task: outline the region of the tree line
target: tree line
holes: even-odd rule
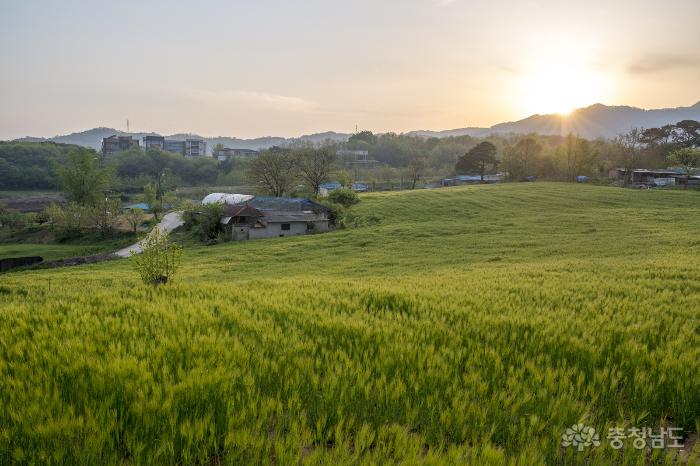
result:
[[[185,186],[194,186],[220,184],[225,185],[239,183],[246,164],[245,160],[234,158],[221,162],[209,157],[193,158],[189,159],[181,155],[157,150],[144,151],[139,148],[135,148],[115,154],[105,159],[95,151],[80,146],[47,142],[0,142],[0,190],[53,190],[60,189],[59,169],[67,163],[69,154],[87,151],[113,173],[112,188],[121,191],[140,191],[143,186],[166,171],[170,185]]]
[[[318,148],[310,147],[291,149],[274,147],[259,154],[251,161],[248,171],[249,180],[262,190],[274,196],[281,197],[298,190],[300,182],[305,184],[313,195],[318,196],[322,184],[328,182],[336,164],[336,149],[333,145]]]
[[[571,134],[562,136],[524,135],[495,135],[482,139],[466,136],[440,138],[391,133],[380,134],[364,131],[353,134],[346,143],[327,143],[314,146],[305,143],[283,148],[275,147],[262,152],[253,159],[230,158],[222,162],[209,157],[187,159],[181,155],[154,150],[144,151],[137,148],[118,153],[100,163],[113,173],[111,189],[124,192],[137,192],[149,185],[159,200],[162,193],[177,186],[228,186],[252,183],[260,190],[276,196],[284,195],[301,190],[317,195],[321,184],[332,179],[348,186],[352,180],[361,180],[371,185],[378,183],[393,184],[400,179],[403,187],[415,188],[421,180],[466,173],[478,175],[499,171],[516,180],[532,177],[544,179],[573,181],[577,175],[604,176],[613,168],[663,168],[673,165],[692,171],[697,164],[696,148],[700,145],[700,122],[685,120],[658,128],[634,129],[612,140],[601,139],[589,140]],[[71,152],[91,150],[69,145],[51,143],[1,142],[0,147],[0,190],[35,189],[59,189],[58,168],[65,164]],[[367,151],[369,159],[376,162],[364,165],[357,164],[353,155],[346,151]]]
[[[521,136],[510,140],[482,141],[459,158],[455,164],[455,173],[480,175],[483,179],[484,173],[500,171],[507,174],[511,180],[522,180],[537,177],[560,180],[573,181],[580,175],[595,176],[606,176],[613,167],[625,168],[629,176],[632,170],[639,168],[659,169],[671,166],[681,168],[688,175],[693,174],[700,160],[700,123],[692,120],[685,120],[673,125],[667,125],[661,128],[633,129],[612,140],[597,139],[592,141],[570,134],[562,138],[544,137],[536,135]]]

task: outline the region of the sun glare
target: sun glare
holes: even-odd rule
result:
[[[564,115],[568,114],[574,109],[609,100],[608,92],[610,85],[609,79],[601,73],[584,67],[558,63],[546,63],[534,66],[523,74],[520,82],[523,110],[529,114],[538,114],[558,113]]]
[[[518,65],[513,89],[516,93],[514,103],[524,115],[555,113],[566,115],[575,109],[598,103],[608,103],[612,100],[615,77],[613,71],[602,68],[598,63],[598,44],[586,38],[581,38],[563,31],[544,37],[539,37],[526,47]]]

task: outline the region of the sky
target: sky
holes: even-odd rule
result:
[[[166,134],[186,132],[207,136],[295,136],[326,131],[351,132],[358,128],[378,132],[489,126],[539,113],[563,112],[595,103],[651,108],[689,106],[700,100],[700,1],[696,0],[257,0],[139,1],[57,0],[0,0],[0,140],[26,136],[51,136],[103,126],[125,130],[128,118],[131,131],[150,131]]]

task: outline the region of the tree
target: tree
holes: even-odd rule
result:
[[[353,134],[349,137],[348,142],[351,145],[357,145],[357,143],[364,143],[371,146],[377,143],[377,137],[370,131],[365,130]]]
[[[69,202],[63,206],[52,204],[45,210],[45,214],[48,218],[52,231],[60,237],[67,238],[79,235],[90,225],[93,220],[93,207],[81,205],[74,202]]]
[[[627,133],[622,134],[617,137],[615,142],[618,148],[622,164],[626,171],[626,183],[631,183],[633,170],[637,168],[639,163],[644,146],[642,133],[644,132],[636,128],[634,128]]]
[[[347,170],[343,170],[336,173],[336,177],[338,181],[341,185],[342,187],[350,189],[352,188],[353,181],[353,177],[351,173]]]
[[[178,268],[182,252],[182,248],[176,244],[170,242],[168,233],[156,227],[139,243],[143,252],[139,255],[134,250],[131,255],[134,256],[134,265],[144,283],[154,285],[164,284],[171,280]]]
[[[455,170],[459,173],[466,174],[475,172],[479,174],[483,183],[485,173],[489,167],[495,168],[499,162],[496,158],[497,149],[491,142],[484,141],[459,158],[455,166]]]
[[[430,152],[428,161],[431,167],[437,169],[452,169],[455,165],[459,157],[465,153],[468,150],[469,146],[452,142],[444,142],[440,141]]]
[[[248,176],[251,181],[273,196],[281,197],[290,192],[294,185],[297,179],[297,173],[296,160],[292,152],[287,150],[280,149],[278,150],[270,150],[262,152],[251,162],[248,173]]]
[[[76,149],[67,155],[66,165],[57,167],[61,188],[70,202],[74,202],[80,205],[94,205],[100,198],[104,197],[104,192],[108,188],[111,178],[111,171],[100,166],[98,156],[94,151],[86,149]]]
[[[134,234],[136,234],[139,226],[142,224],[145,218],[145,215],[143,210],[139,208],[133,208],[128,210],[125,216],[128,223],[132,228]]]
[[[571,132],[567,135],[565,147],[567,167],[567,181],[574,181],[576,176],[575,169],[577,165],[577,156],[578,154],[576,150],[575,143],[576,139]]]
[[[224,150],[225,146],[221,143],[218,143],[214,145],[212,151],[212,155],[215,157],[219,155],[219,152]]]
[[[673,164],[683,168],[687,175],[692,176],[700,160],[700,150],[691,148],[682,148],[670,153],[667,158],[668,161]]]
[[[521,140],[513,146],[509,146],[504,149],[504,163],[511,179],[519,179],[533,174],[534,164],[542,150],[541,144],[531,136]]]
[[[104,236],[110,232],[115,226],[121,210],[121,203],[119,199],[109,198],[101,198],[92,206],[92,217],[95,229]]]
[[[684,120],[677,123],[672,131],[673,142],[681,147],[693,147],[700,144],[700,122],[692,120]]]
[[[221,219],[224,215],[224,205],[219,203],[213,203],[194,207],[183,216],[188,227],[199,234],[201,240],[208,243],[212,243],[221,238],[225,231],[224,227],[221,223]]]
[[[408,172],[409,178],[412,182],[411,189],[415,189],[417,183],[422,177],[427,165],[425,157],[416,157],[409,163],[408,168]]]
[[[301,177],[311,188],[315,196],[318,196],[321,184],[327,181],[336,158],[335,151],[329,147],[324,148],[301,150],[296,153],[296,165]]]
[[[159,191],[158,185],[149,182],[144,188],[144,202],[149,205],[149,209],[153,214],[156,221],[159,221],[161,214],[166,211],[172,200],[171,193]]]

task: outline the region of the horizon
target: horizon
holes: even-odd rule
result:
[[[525,3],[507,0],[486,7],[461,0],[429,0],[389,1],[376,5],[366,0],[350,4],[312,0],[294,6],[275,0],[254,4],[206,0],[193,7],[186,2],[157,1],[144,5],[131,1],[97,7],[83,0],[54,4],[46,0],[27,3],[3,0],[0,58],[6,66],[0,84],[0,139],[64,135],[96,127],[109,127],[124,131],[128,118],[132,131],[165,134],[234,135],[239,138],[294,137],[328,131],[351,134],[356,127],[377,132],[437,131],[471,127],[485,128],[538,114],[563,113],[600,102],[646,109],[683,107],[697,102],[696,83],[700,81],[700,52],[695,48],[694,19],[700,15],[700,4],[690,0],[646,1],[642,9],[630,0],[603,7],[602,0],[566,5],[550,0],[535,0]]]
[[[252,140],[270,138],[276,138],[295,139],[329,133],[338,134],[354,134],[354,131],[345,132],[331,129],[325,130],[321,129],[317,131],[294,135],[282,135],[268,134],[246,137],[242,137],[233,134],[229,135],[223,134],[209,135],[183,130],[167,133],[144,129],[132,130],[131,129],[103,126],[95,126],[86,129],[71,131],[63,134],[43,135],[25,135],[10,139],[0,139],[0,141],[6,141],[19,140],[27,138],[50,139],[84,133],[93,130],[107,129],[128,134],[149,134],[167,137],[180,136],[197,136],[206,139],[228,138],[244,140]],[[430,129],[424,128],[399,131],[375,131],[370,128],[358,128],[358,132],[368,130],[375,134],[384,134],[388,133],[405,134],[416,132],[441,132],[465,129],[482,129],[487,130],[496,125],[513,123],[533,117],[554,115],[564,118],[581,110],[597,106],[637,109],[645,111],[664,110],[672,110],[693,107],[700,104],[700,99],[694,103],[676,107],[654,108],[645,108],[626,105],[609,105],[598,102],[582,107],[574,109],[566,114],[532,114],[516,120],[498,122],[486,127],[478,127],[474,126],[457,128],[448,128]]]

